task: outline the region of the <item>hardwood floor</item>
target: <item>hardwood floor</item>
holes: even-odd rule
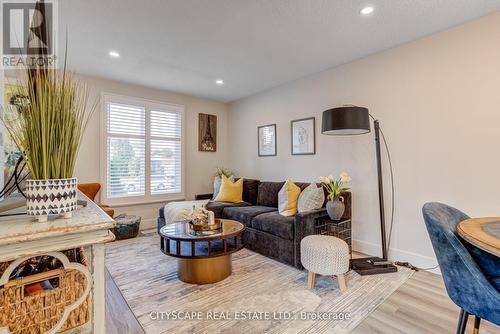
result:
[[[107,269],[106,270],[106,334],[143,334],[144,332],[141,326],[135,317],[112,278]]]
[[[447,296],[441,276],[426,272],[417,272],[360,324],[356,328],[352,333],[357,334],[375,333],[392,334],[406,333],[411,334],[420,334],[437,333],[441,334],[454,333],[458,319],[459,310]],[[128,306],[107,270],[106,272],[106,290],[107,294],[106,305],[106,334],[142,334],[144,331]],[[500,327],[482,320],[480,334],[500,334]],[[472,333],[473,323],[473,317],[469,317],[469,322],[467,328],[467,333]]]
[[[447,295],[441,276],[427,272],[417,272],[362,322],[352,333],[354,334],[377,333],[391,334],[402,333],[420,334],[429,333],[455,333],[459,313],[459,309]],[[500,327],[483,320],[480,327],[480,334],[500,333]],[[469,317],[467,328],[467,333],[472,333],[473,323],[473,317]]]

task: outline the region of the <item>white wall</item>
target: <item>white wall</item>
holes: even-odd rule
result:
[[[230,166],[242,175],[267,180],[282,180],[289,178],[298,181],[313,181],[320,175],[336,173],[347,170],[353,178],[353,236],[358,250],[376,254],[380,246],[373,134],[353,137],[337,137],[320,134],[321,112],[329,108],[346,104],[365,106],[378,118],[389,142],[395,170],[396,204],[395,223],[391,247],[391,258],[411,261],[418,266],[431,266],[435,264],[434,254],[422,219],[421,208],[426,201],[441,201],[457,207],[474,216],[499,215],[500,163],[499,143],[500,137],[500,12],[464,25],[285,85],[233,103],[229,110]],[[316,116],[317,155],[312,156],[290,156],[290,120]],[[278,157],[257,158],[257,126],[277,122]],[[386,167],[385,179],[389,180]]]
[[[90,101],[99,101],[102,92],[115,94],[183,105],[185,106],[185,191],[186,199],[193,199],[195,194],[212,192],[212,176],[216,166],[225,165],[227,160],[227,105],[210,100],[144,87],[94,77],[80,76],[81,80],[87,83],[90,90]],[[76,166],[76,175],[81,183],[100,181],[100,148],[102,144],[100,140],[100,115],[102,111],[99,104],[89,123],[88,127],[84,136]],[[198,152],[198,113],[217,114],[217,152]],[[150,204],[127,207],[115,207],[115,212],[120,213],[124,212],[141,215],[143,219],[142,228],[153,227],[155,223],[161,203]]]

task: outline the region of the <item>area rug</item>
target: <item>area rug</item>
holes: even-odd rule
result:
[[[159,236],[148,236],[111,243],[106,246],[106,265],[116,284],[146,333],[344,333],[348,333],[385,300],[412,275],[413,271],[401,267],[397,273],[367,276],[362,276],[350,271],[346,276],[348,290],[340,293],[336,279],[329,277],[317,277],[315,289],[307,289],[307,272],[298,270],[246,249],[233,254],[233,274],[223,281],[213,284],[200,286],[184,283],[177,279],[177,259],[164,255],[160,250]]]

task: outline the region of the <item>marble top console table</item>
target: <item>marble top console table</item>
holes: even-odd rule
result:
[[[65,268],[75,269],[61,251],[74,248],[85,247],[90,266],[82,271],[82,266],[78,267],[88,279],[88,286],[84,294],[90,294],[91,306],[91,320],[85,327],[84,331],[98,334],[105,333],[105,278],[104,255],[104,243],[114,240],[114,235],[109,230],[115,226],[115,221],[93,202],[79,192],[79,199],[87,202],[86,207],[81,207],[73,214],[72,218],[66,219],[58,217],[45,222],[37,222],[34,217],[24,215],[4,217],[0,217],[0,262],[10,262],[19,263],[34,256],[45,255],[50,255],[60,259]],[[65,320],[63,319],[47,333],[56,333]],[[4,274],[0,279],[0,286],[4,286],[9,279]],[[64,311],[63,318],[79,305],[69,305],[72,309]],[[0,333],[9,333],[8,328],[0,328]],[[81,304],[87,296],[82,296],[79,300]]]

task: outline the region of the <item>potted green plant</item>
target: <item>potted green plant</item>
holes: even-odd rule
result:
[[[346,172],[342,172],[337,180],[332,175],[325,177],[323,176],[319,177],[319,181],[321,182],[323,187],[327,190],[328,196],[328,200],[326,204],[326,209],[329,216],[332,220],[340,220],[344,214],[345,208],[344,199],[340,194],[350,189],[344,186],[344,185],[351,182],[352,180]]]
[[[26,184],[27,213],[36,217],[40,221],[46,221],[49,214],[63,214],[65,218],[71,217],[71,212],[77,209],[77,180],[74,176],[75,163],[83,134],[87,123],[95,107],[87,108],[88,97],[86,85],[76,80],[72,74],[68,73],[65,67],[60,71],[54,68],[46,68],[26,69],[27,79],[17,86],[17,94],[26,97],[25,102],[13,111],[5,113],[3,119],[4,124],[12,140],[19,149],[27,164],[31,177]]]

